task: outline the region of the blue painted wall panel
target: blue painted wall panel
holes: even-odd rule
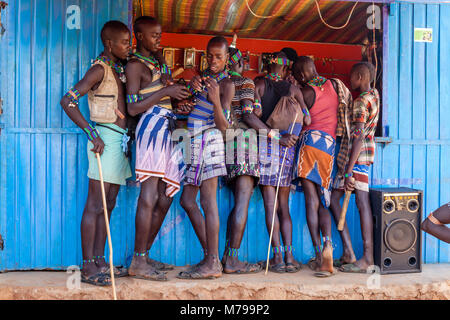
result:
[[[7,10],[1,13],[7,31],[0,41],[0,93],[4,103],[4,114],[0,116],[0,231],[5,241],[5,250],[0,252],[0,270],[48,269],[60,269],[81,262],[80,224],[88,187],[86,151],[86,138],[64,113],[59,104],[60,96],[86,72],[92,59],[101,52],[100,30],[106,20],[117,19],[128,22],[128,0],[103,0],[22,0],[10,2]],[[447,109],[450,102],[449,33],[441,30],[450,30],[450,5],[394,3],[384,24],[390,28],[387,35],[384,97],[387,105],[385,120],[394,143],[388,145],[378,144],[375,163],[372,169],[372,181],[374,185],[390,187],[404,186],[425,190],[425,215],[450,199],[450,125],[450,114]],[[177,195],[151,251],[153,258],[178,265],[193,264],[202,258],[202,250],[187,216],[179,204],[180,194]],[[131,185],[121,189],[111,221],[115,264],[129,264],[134,244],[134,220],[139,188]],[[261,193],[256,189],[251,200],[247,227],[243,239],[240,256],[252,262],[264,259],[267,252],[268,235],[266,231]],[[290,206],[294,230],[295,257],[304,263],[314,254],[305,216],[303,193],[291,194]],[[423,256],[426,263],[450,262],[450,246],[425,234]],[[220,233],[219,252],[223,253],[227,217],[233,206],[233,195],[225,185],[219,185],[218,196],[221,229]],[[359,216],[352,196],[348,214],[348,223],[357,256],[362,254]],[[66,8],[73,4],[81,6],[81,30],[66,29]],[[434,42],[426,44],[413,42],[413,27],[433,27]],[[333,224],[336,258],[342,253],[341,241]],[[87,101],[84,97],[80,103],[83,114],[88,115]]]

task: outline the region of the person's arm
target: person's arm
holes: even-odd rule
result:
[[[350,152],[349,160],[347,164],[345,174],[344,190],[354,190],[354,183],[350,177],[352,174],[354,166],[360,154],[362,145],[365,138],[365,134],[364,130],[365,124],[368,119],[368,113],[367,106],[360,100],[355,100],[353,108],[353,126],[354,130],[351,134],[351,144],[352,146]]]
[[[231,108],[231,103],[235,93],[235,89],[234,85],[231,81],[227,81],[222,84],[217,83],[214,79],[208,78],[204,80],[208,91],[208,100],[213,104],[214,108],[214,119],[217,129],[223,132],[229,127],[229,122],[226,116],[225,117],[225,112],[230,112]]]
[[[78,99],[74,96],[82,97],[97,84],[103,80],[104,72],[104,68],[98,64],[90,68],[82,79],[69,91],[69,95],[66,94],[61,100],[60,103],[63,109],[70,119],[88,135],[88,139],[92,142],[94,146],[91,150],[95,153],[102,154],[104,149],[104,143],[98,135],[98,133],[88,122],[83,116],[78,107]]]
[[[189,96],[188,90],[182,85],[175,84],[163,88],[155,92],[143,100],[134,99],[127,99],[127,108],[128,112],[131,116],[135,116],[146,111],[151,107],[158,104],[161,99],[166,96],[169,96],[178,100],[183,100]],[[127,84],[127,96],[138,97],[141,84],[141,73],[142,71],[140,63],[132,61],[128,63],[126,70]]]
[[[293,85],[291,85],[291,92],[292,96],[296,99],[300,106],[302,110],[303,114],[299,115],[299,118],[301,115],[303,122],[302,120],[303,124],[307,126],[311,124],[311,118],[302,93],[300,89],[297,87]]]
[[[166,64],[166,63],[162,50],[158,50],[156,54],[155,53],[155,58],[157,59],[161,66],[162,70],[161,79],[161,83],[162,81],[163,85],[172,85],[174,82],[172,76],[171,70],[169,68]]]

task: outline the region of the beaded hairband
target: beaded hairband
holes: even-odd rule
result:
[[[230,65],[233,65],[237,63],[242,57],[243,56],[241,51],[237,49],[237,52],[230,57],[229,60]]]
[[[292,63],[293,62],[286,58],[279,58],[273,57],[269,62],[270,64],[274,64],[290,66]]]

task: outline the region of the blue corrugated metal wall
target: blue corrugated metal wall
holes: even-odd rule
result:
[[[110,19],[128,20],[128,2],[107,0],[86,1],[19,0],[11,3],[1,16],[7,31],[0,41],[0,93],[4,103],[4,114],[0,116],[1,133],[0,138],[0,231],[5,241],[5,250],[0,252],[0,270],[45,269],[59,269],[81,262],[80,222],[87,191],[86,138],[65,115],[59,105],[60,96],[81,77],[102,48],[98,35],[103,23]],[[444,125],[450,121],[449,113],[443,112],[449,101],[449,35],[439,30],[449,30],[450,5],[423,5],[402,3],[393,5],[389,17],[388,66],[385,70],[385,84],[388,94],[387,126],[394,142],[386,147],[378,146],[376,162],[373,168],[373,181],[375,185],[394,186],[409,186],[425,190],[426,213],[450,199],[449,139],[450,129]],[[151,252],[152,257],[179,265],[197,262],[201,257],[201,248],[185,212],[180,207],[178,193]],[[131,185],[122,189],[111,220],[115,263],[126,264],[133,251],[135,211],[139,189]],[[264,259],[267,249],[268,237],[265,226],[261,193],[256,189],[250,206],[248,223],[239,256],[252,262]],[[294,228],[295,257],[304,262],[314,253],[305,219],[303,193],[291,196],[291,211]],[[424,243],[425,262],[450,262],[450,246],[426,236]],[[217,190],[221,222],[220,250],[223,251],[226,221],[234,199],[225,185]],[[357,255],[361,255],[361,239],[358,215],[353,200],[349,208],[348,221]],[[67,7],[74,4],[81,6],[81,30],[68,30],[65,24]],[[431,45],[412,42],[413,27],[434,27],[434,41]],[[342,253],[338,233],[334,227],[333,236],[336,243],[335,257]],[[82,99],[82,111],[87,116],[86,99]]]

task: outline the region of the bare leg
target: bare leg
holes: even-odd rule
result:
[[[363,257],[359,260],[353,264],[363,270],[365,270],[370,266],[374,264],[373,257],[373,218],[370,203],[369,193],[365,191],[355,190],[356,196],[356,202],[360,215],[362,237],[363,239]]]
[[[109,265],[103,257],[105,253],[105,247],[107,235],[105,219],[103,214],[98,216],[97,223],[97,229],[94,248],[94,254],[97,258],[96,259],[97,266],[103,271],[107,269]],[[109,221],[111,221],[111,215],[114,208],[116,204],[116,199],[120,189],[120,185],[114,184],[109,184],[108,193],[105,188],[107,206],[108,216]]]
[[[313,267],[315,270],[319,270],[321,263],[322,258],[321,253],[316,249],[320,247],[321,243],[319,225],[319,213],[318,215],[319,205],[320,201],[317,192],[315,183],[314,183],[309,180],[305,179],[301,179],[301,183],[304,191],[306,208],[306,216],[308,227],[310,232],[313,245],[315,249],[316,262]]]
[[[94,263],[95,249],[95,242],[98,235],[99,228],[98,223],[99,219],[104,218],[102,197],[100,181],[89,179],[89,187],[87,200],[85,206],[81,223],[81,240],[82,244],[83,260],[90,260],[90,262],[83,264],[82,273],[86,276],[90,276],[100,272],[100,268]],[[110,184],[105,182],[105,193],[109,193]]]
[[[253,192],[254,178],[250,176],[240,176],[236,178],[234,189],[235,203],[233,210],[229,215],[227,227],[228,235],[227,240],[229,240],[228,248],[239,249],[241,244],[247,222],[248,214],[248,208],[251,196]],[[255,266],[249,269],[247,263],[244,263],[239,260],[237,255],[228,255],[227,248],[223,258],[224,269],[226,273],[259,271],[259,267]]]
[[[352,263],[356,261],[356,258],[352,246],[351,239],[348,228],[347,223],[345,223],[343,231],[339,231],[342,240],[343,248],[343,253],[340,259],[343,264]],[[334,217],[335,222],[337,224],[340,218],[341,210],[340,200],[344,194],[344,191],[335,189],[332,191],[330,209]]]
[[[272,186],[260,186],[264,202],[265,211],[266,225],[269,234],[269,236],[272,228],[272,219],[274,220],[272,241],[271,244],[273,248],[281,246],[280,237],[280,224],[278,216],[275,211],[275,216],[273,219],[273,213],[275,202],[275,198],[276,188]],[[272,266],[284,264],[282,252],[273,253],[273,257],[269,260],[269,265]],[[281,266],[281,267],[285,269],[285,266]]]
[[[331,239],[331,221],[330,212],[323,205],[321,201],[319,201],[319,220],[320,228],[322,235],[324,239],[323,243],[322,260],[322,264],[319,271],[327,271],[333,274],[333,249]],[[321,193],[320,187],[317,184],[316,187],[317,194]]]
[[[293,230],[291,217],[289,207],[290,187],[279,187],[278,206],[278,218],[280,222],[280,228],[284,246],[289,249],[285,251],[284,260],[286,264],[286,272],[295,272],[299,270],[301,266],[299,262],[294,259],[292,248],[292,236]]]
[[[129,269],[129,275],[147,279],[159,280],[163,280],[162,277],[159,277],[160,273],[156,271],[156,269],[148,264],[146,256],[148,239],[149,239],[152,216],[158,199],[158,184],[159,178],[155,177],[151,177],[141,184],[141,189],[139,197],[135,222],[136,226],[135,245],[135,253]]]
[[[444,224],[450,224],[450,204],[445,204],[433,212],[433,216],[443,225],[435,224],[428,219],[424,220],[421,225],[421,229],[426,232],[447,243],[450,243],[450,229]]]

